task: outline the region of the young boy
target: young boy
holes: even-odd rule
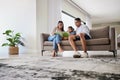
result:
[[[69,26],[68,29],[69,34],[72,35],[76,35],[76,32],[75,32],[73,27],[71,26]]]
[[[63,40],[68,40],[68,37],[71,35],[75,35],[77,33],[73,30],[75,29],[71,26],[69,26],[67,32],[64,32],[63,35]]]

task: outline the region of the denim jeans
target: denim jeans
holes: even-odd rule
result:
[[[58,48],[57,44],[61,42],[62,38],[59,34],[55,34],[57,35],[50,36],[48,37],[48,41],[52,41],[53,43],[53,50],[56,50],[57,52]]]

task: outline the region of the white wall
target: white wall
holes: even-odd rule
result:
[[[1,47],[2,43],[5,42],[6,42],[6,41],[3,35],[2,34],[5,30],[10,29],[15,30],[13,31],[18,32],[22,33],[22,34],[25,39],[25,41],[26,47],[20,47],[20,53],[25,53],[26,51],[26,54],[29,50],[29,52],[33,52],[36,51],[36,0],[0,0],[0,54],[2,53],[6,53],[8,52],[7,48],[8,49],[7,47]]]
[[[92,22],[91,17],[86,15],[86,21],[85,19],[86,25],[90,28],[88,29],[92,29]]]
[[[56,27],[59,20],[61,20],[62,13],[61,15],[62,7],[62,0],[48,0],[48,22],[49,32],[51,32],[52,31],[54,27]]]
[[[41,43],[40,34],[43,33],[48,33],[49,32],[48,21],[48,0],[36,0],[36,12],[37,16],[36,14],[37,18],[37,27],[36,25],[37,29],[36,33],[37,35],[37,49],[40,54],[41,50]]]

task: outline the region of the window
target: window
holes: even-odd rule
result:
[[[62,20],[64,23],[64,30],[67,31],[68,27],[68,26],[72,26],[76,31],[76,27],[74,21],[75,17],[64,11],[62,11]],[[86,26],[86,22],[82,21],[81,25],[82,24],[85,24]]]
[[[68,28],[68,26],[72,26],[75,30],[76,28],[74,22],[74,17],[70,16],[68,15],[70,14],[66,14],[66,13],[62,11],[62,20],[64,23],[64,28],[66,32]]]

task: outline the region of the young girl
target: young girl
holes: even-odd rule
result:
[[[63,50],[60,45],[61,39],[62,41],[62,36],[61,35],[63,31],[64,33],[64,25],[62,21],[59,21],[57,27],[55,27],[51,34],[48,38],[48,40],[53,42],[53,50],[52,54],[54,55],[51,56],[55,57],[56,55],[55,54],[57,51],[58,50],[60,51],[58,52],[63,52]]]

